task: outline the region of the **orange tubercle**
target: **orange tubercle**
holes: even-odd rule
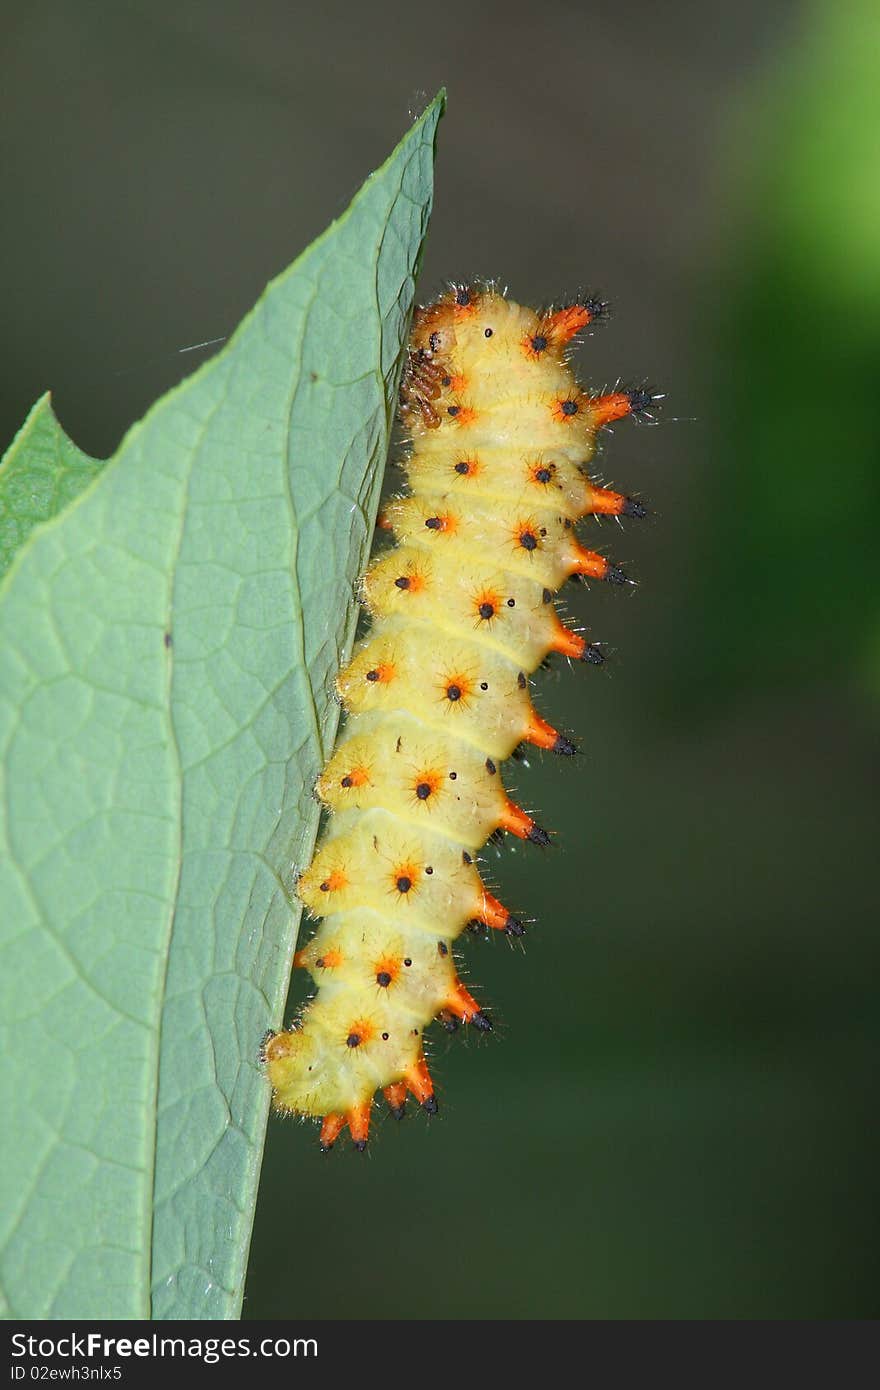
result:
[[[421,1055],[417,1061],[404,1075],[403,1082],[408,1090],[414,1095],[421,1105],[432,1113],[436,1113],[437,1105],[434,1096],[434,1088],[424,1055]]]
[[[561,621],[557,621],[550,650],[577,660],[581,660],[586,646],[585,639],[565,626]]]
[[[515,835],[519,838],[543,845],[550,844],[549,836],[524,810],[508,799],[499,819],[499,828]]]
[[[393,663],[387,662],[379,664],[369,672],[367,674],[366,679],[376,683],[385,684],[389,683],[396,677],[396,670]]]
[[[330,1150],[346,1124],[346,1117],[341,1114],[332,1113],[324,1117],[320,1132],[320,1145],[325,1152]]]
[[[438,770],[428,770],[417,773],[413,779],[412,786],[413,794],[418,801],[424,802],[437,793],[444,783],[444,773]]]
[[[452,670],[442,674],[438,682],[438,687],[441,693],[441,698],[447,701],[452,705],[461,708],[467,707],[470,697],[473,692],[473,682],[469,677],[456,670]]]
[[[410,860],[396,865],[391,871],[390,875],[392,890],[404,898],[416,888],[422,873],[421,866]]]
[[[347,1114],[345,1118],[348,1124],[354,1147],[362,1152],[366,1147],[368,1141],[372,1100],[368,1099],[360,1105],[351,1109]]]
[[[558,755],[570,756],[574,754],[576,750],[575,746],[570,740],[542,718],[533,709],[529,724],[524,735],[525,739],[537,746],[551,751]]]
[[[374,971],[377,982],[380,988],[387,988],[396,979],[400,972],[401,966],[400,960],[396,957],[384,956],[374,963]]]
[[[426,518],[425,523],[426,528],[435,533],[439,533],[454,534],[457,528],[457,521],[455,515],[450,513],[439,514]]]
[[[604,557],[595,552],[587,550],[575,544],[572,548],[569,558],[569,574],[582,574],[587,577],[606,581],[615,585],[625,585],[633,582],[619,566],[610,562]]]
[[[573,548],[571,563],[571,572],[583,574],[588,577],[602,580],[607,577],[609,569],[609,563],[605,557],[595,552],[577,546]]]
[[[345,789],[358,788],[365,785],[369,782],[369,776],[367,770],[361,766],[356,766],[343,776],[341,780],[341,784]]]
[[[446,1007],[455,1017],[466,1023],[474,1023],[479,1027],[490,1027],[489,1021],[482,1012],[478,1003],[459,981],[457,981],[454,990],[445,1001]]]
[[[357,1018],[348,1025],[348,1031],[345,1037],[346,1046],[353,1049],[370,1042],[373,1038],[376,1030],[368,1019]]]
[[[530,481],[541,487],[545,488],[554,482],[557,471],[555,463],[539,457],[538,459],[528,464],[527,475]]]
[[[554,749],[558,744],[560,737],[559,732],[532,709],[528,723],[523,734],[525,740],[541,748],[548,749]]]
[[[316,969],[331,969],[336,968],[343,963],[344,957],[341,951],[335,949],[331,949],[324,952],[315,962]]]
[[[477,311],[479,299],[479,293],[467,286],[459,286],[452,292],[453,310],[453,317],[456,322],[469,318]]]
[[[478,591],[472,598],[472,605],[476,619],[482,621],[491,621],[498,613],[502,604],[502,597],[495,589],[485,588]]]
[[[417,572],[413,572],[406,576],[401,576],[400,579],[405,578],[407,582],[405,584],[395,579],[395,585],[402,590],[415,594],[423,591],[426,585],[426,581],[423,574]]]
[[[632,392],[620,391],[597,397],[590,398],[587,402],[593,426],[598,429],[633,413]]]
[[[625,495],[589,484],[586,486],[587,500],[586,510],[588,514],[601,515],[621,515],[624,510],[627,500]]]
[[[478,920],[493,929],[502,930],[506,928],[510,918],[510,914],[500,901],[484,889],[479,898],[473,914]]]
[[[333,870],[319,886],[319,891],[330,893],[338,891],[344,888],[349,884],[345,873],[341,870]]]
[[[383,1088],[383,1096],[392,1114],[398,1120],[402,1118],[405,1108],[408,1091],[406,1082],[400,1081]]]
[[[612,515],[638,519],[646,516],[649,512],[644,503],[637,498],[599,487],[586,482],[583,515]]]
[[[473,458],[469,459],[458,459],[452,466],[452,471],[458,478],[472,478],[478,475],[481,470],[480,462],[476,459]]]
[[[541,322],[539,330],[554,346],[561,346],[567,344],[592,321],[594,315],[586,305],[574,304],[563,308],[545,317]]]

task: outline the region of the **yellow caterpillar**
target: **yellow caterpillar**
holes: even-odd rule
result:
[[[490,836],[502,830],[542,845],[550,841],[545,831],[505,794],[499,766],[523,740],[565,755],[575,746],[534,711],[527,678],[551,652],[598,664],[601,650],[559,621],[552,595],[572,574],[626,583],[623,573],[577,541],[573,524],[588,514],[644,515],[641,503],[591,483],[588,470],[599,428],[651,404],[646,390],[585,395],[567,363],[566,347],[605,307],[589,298],[543,314],[516,304],[491,287],[458,287],[416,314],[401,395],[401,418],[410,435],[407,494],[391,501],[378,523],[397,541],[373,560],[362,582],[362,599],[373,624],[337,683],[349,720],[316,788],[331,817],[311,864],[298,878],[297,894],[322,925],[294,962],[308,970],[320,989],[288,1031],[267,1034],[262,1053],[278,1110],[322,1118],[321,1145],[328,1150],[347,1124],[356,1148],[366,1148],[374,1094],[379,1088],[399,1119],[409,1092],[432,1114],[437,1108],[424,1050],[424,1032],[433,1020],[488,1029],[491,1022],[457,977],[451,944],[474,921],[518,937],[525,930],[481,882],[475,857]]]

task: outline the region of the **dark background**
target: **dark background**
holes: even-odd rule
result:
[[[657,426],[617,425],[601,459],[605,478],[651,501],[652,520],[588,532],[641,581],[636,592],[575,591],[570,607],[614,652],[608,669],[554,672],[542,682],[541,709],[584,741],[575,766],[536,756],[515,785],[559,836],[552,852],[505,848],[492,867],[503,898],[538,920],[524,951],[468,939],[468,980],[498,1019],[490,1039],[439,1037],[433,1053],[442,1114],[380,1124],[367,1154],[319,1154],[312,1129],[272,1121],[256,1224],[245,1317],[876,1317],[877,832],[875,806],[880,645],[876,566],[880,328],[880,18],[875,4],[681,0],[416,5],[391,3],[38,3],[0,9],[2,159],[0,440],[4,446],[47,385],[63,423],[82,448],[104,456],[153,399],[203,357],[179,349],[228,333],[270,279],[338,213],[441,83],[449,88],[421,296],[430,297],[447,277],[498,275],[522,301],[540,302],[584,286],[607,293],[616,313],[580,353],[588,384],[646,380],[668,394]]]

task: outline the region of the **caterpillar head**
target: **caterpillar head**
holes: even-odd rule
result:
[[[441,365],[450,357],[455,345],[455,330],[454,305],[448,296],[427,307],[419,308],[414,315],[410,349],[411,354],[433,363]]]

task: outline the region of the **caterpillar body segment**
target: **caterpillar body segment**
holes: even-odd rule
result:
[[[437,631],[469,637],[476,636],[486,648],[497,650],[526,670],[534,670],[551,650],[581,659],[586,641],[562,624],[550,590],[537,579],[486,566],[463,555],[451,575],[449,565],[437,566],[433,557],[420,548],[402,545],[373,562],[364,579],[362,589],[364,603],[373,617],[405,616],[410,622],[428,624],[436,639]]]
[[[319,797],[331,812],[382,809],[398,817],[402,823],[445,836],[469,852],[476,853],[496,829],[510,829],[523,823],[506,794],[498,770],[498,763],[472,743],[426,727],[416,716],[397,711],[392,714],[361,715],[348,721],[349,735],[331,757],[316,786]]]
[[[402,618],[384,622],[380,632],[366,643],[338,681],[340,696],[348,711],[405,711],[417,716],[426,729],[437,730],[473,746],[495,759],[505,759],[520,742],[546,738],[543,723],[532,704],[523,671],[499,650],[480,643],[478,637],[450,636],[438,647],[437,632],[426,625],[408,623]]]
[[[507,928],[510,915],[484,885],[473,856],[463,852],[453,840],[380,810],[356,818],[335,817],[331,824],[342,823],[342,830],[324,839],[310,867],[299,878],[296,889],[300,897],[315,917],[326,917],[363,906],[383,916],[390,926],[401,924],[435,933],[438,921],[447,923],[451,937],[456,936],[473,919],[494,927]],[[298,955],[297,964],[308,965],[315,939]]]
[[[425,1055],[425,1030],[436,1020],[451,1032],[463,1024],[488,1030],[491,1019],[458,978],[452,946],[474,923],[518,937],[525,929],[482,880],[476,857],[488,838],[503,830],[542,846],[549,835],[504,789],[500,764],[525,741],[566,756],[575,745],[545,720],[533,703],[529,677],[553,651],[584,662],[601,662],[600,649],[562,622],[553,597],[566,578],[579,574],[620,583],[626,578],[608,559],[580,545],[575,525],[589,515],[641,516],[641,502],[595,484],[588,474],[599,430],[612,421],[645,409],[652,399],[644,390],[593,396],[581,389],[567,361],[567,345],[605,310],[600,301],[588,298],[542,314],[507,299],[492,288],[457,287],[416,314],[399,409],[411,440],[404,466],[409,490],[386,505],[379,524],[395,543],[375,556],[361,583],[361,598],[373,622],[337,683],[348,721],[315,789],[330,815],[311,864],[300,874],[296,891],[321,925],[295,958],[319,988],[289,1029],[266,1037],[262,1053],[278,1110],[321,1118],[321,1144],[329,1149],[347,1126],[356,1149],[367,1146],[373,1098],[379,1090],[396,1119],[404,1115],[408,1095],[431,1114],[438,1107]]]
[[[422,548],[430,554],[442,556],[447,568],[480,553],[496,557],[499,564],[513,575],[520,575],[555,591],[573,574],[582,572],[585,555],[596,558],[579,544],[571,521],[548,508],[532,504],[529,508],[475,499],[465,506],[453,507],[446,498],[413,496],[398,499],[385,508],[384,513],[395,535],[404,545]],[[603,578],[604,572],[592,576]]]

